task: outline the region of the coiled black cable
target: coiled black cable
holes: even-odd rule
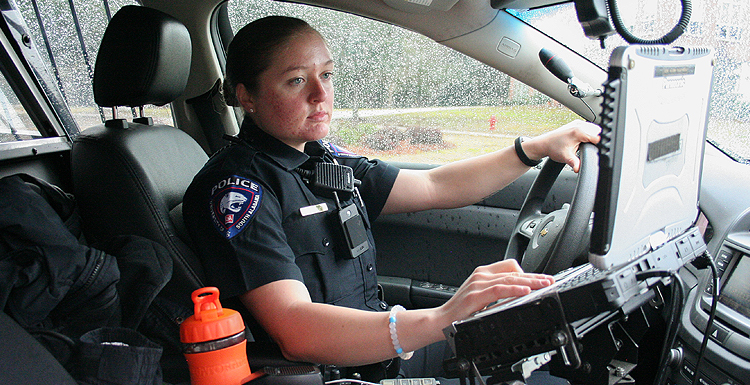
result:
[[[670,32],[658,39],[652,40],[647,40],[636,37],[629,31],[625,27],[616,4],[616,0],[608,0],[607,4],[615,29],[622,38],[627,42],[631,44],[653,45],[660,44],[669,44],[675,41],[687,29],[692,11],[691,0],[681,0],[682,8],[681,14],[678,23]]]

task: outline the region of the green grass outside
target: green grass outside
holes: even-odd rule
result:
[[[331,139],[340,141],[351,150],[362,155],[385,160],[437,164],[445,163],[487,153],[511,145],[515,137],[521,135],[536,136],[556,128],[579,117],[563,107],[533,106],[507,106],[505,107],[465,107],[435,111],[402,113],[363,118],[359,120],[345,119],[332,122]],[[396,128],[402,130],[413,128],[423,128],[438,129],[443,132],[443,145],[411,145],[405,140],[392,150],[386,151],[377,151],[366,146],[364,138],[373,133],[384,128]],[[490,130],[490,119],[494,116],[496,120],[495,129]]]
[[[454,130],[478,132],[489,132],[490,120],[493,115],[496,119],[496,132],[511,135],[523,135],[533,136],[543,133],[560,126],[579,117],[567,109],[559,107],[535,106],[508,106],[504,107],[473,107],[425,112],[408,113],[373,117],[364,119],[369,123],[373,123],[377,125],[391,125],[409,127],[413,126],[438,128],[448,130]]]

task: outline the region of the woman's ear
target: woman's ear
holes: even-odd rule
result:
[[[246,112],[252,113],[255,111],[253,98],[248,91],[244,85],[241,83],[236,85],[236,97],[240,104]]]

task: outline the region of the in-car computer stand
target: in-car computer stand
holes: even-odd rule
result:
[[[536,338],[529,338],[527,343],[506,347],[503,352],[509,356],[517,352],[543,350],[556,345],[554,349],[527,356],[512,363],[497,364],[489,363],[491,355],[497,357],[501,352],[489,352],[486,357],[469,358],[457,356],[445,361],[444,366],[448,376],[462,378],[462,384],[523,384],[537,370],[544,367],[551,375],[569,380],[573,384],[622,384],[635,383],[629,374],[636,366],[642,339],[653,323],[656,312],[647,304],[640,308],[634,309],[627,314],[621,310],[610,311],[566,324],[567,328],[564,332],[551,327],[545,331],[536,330]],[[653,303],[659,302],[660,295],[652,295],[657,291],[655,288],[648,291]],[[540,320],[551,319],[550,325],[555,325],[554,312],[545,313],[551,318],[544,316]],[[550,310],[549,302],[536,305],[541,309]],[[526,329],[527,323],[517,324],[516,329]]]
[[[637,362],[639,342],[650,325],[649,316],[646,309],[639,309],[628,315],[620,311],[611,311],[569,324],[566,332],[550,329],[550,333],[540,333],[526,345],[507,346],[506,353],[511,354],[512,351],[531,351],[531,344],[538,347],[557,344],[557,348],[525,357],[511,364],[483,365],[486,361],[481,358],[469,359],[465,357],[455,357],[445,361],[444,366],[448,375],[462,378],[462,384],[514,384],[525,383],[533,372],[545,366],[551,375],[568,379],[574,384],[603,384],[630,383],[628,375]],[[488,353],[493,356],[498,353]]]
[[[573,285],[564,285],[571,275],[565,275],[553,285],[519,298],[493,305],[465,320],[455,322],[443,331],[456,356],[444,362],[446,373],[472,383],[485,383],[483,377],[488,377],[487,384],[500,384],[516,381],[525,382],[533,371],[546,364],[552,375],[569,379],[575,384],[608,385],[618,383],[633,383],[628,374],[638,361],[640,343],[663,309],[668,309],[675,313],[682,308],[682,293],[678,270],[705,253],[706,246],[697,229],[693,228],[628,264],[610,270],[597,272],[593,279],[576,280]],[[671,290],[671,306],[664,306],[663,293],[665,289]],[[674,330],[668,329],[672,322],[667,322],[666,338],[673,336]]]

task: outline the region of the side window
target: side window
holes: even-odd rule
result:
[[[327,39],[336,63],[334,82],[335,88],[334,115],[329,140],[368,157],[394,161],[439,164],[493,151],[510,145],[518,135],[535,136],[578,118],[572,111],[505,74],[416,33],[388,24],[340,12],[307,6],[270,1],[231,0],[228,10],[234,32],[251,21],[269,15],[287,15],[301,18],[309,23]]]
[[[38,129],[35,126],[4,75],[0,73],[0,142],[10,142],[38,138],[42,136]]]
[[[112,108],[103,109],[97,106],[94,100],[92,82],[96,57],[101,39],[111,16],[124,5],[136,4],[136,0],[57,0],[51,1],[29,0],[17,0],[16,5],[25,23],[25,31],[30,37],[31,46],[35,49],[35,58],[27,57],[27,61],[37,59],[41,68],[34,68],[36,77],[48,76],[48,81],[39,81],[54,89],[54,93],[60,96],[60,103],[53,102],[53,109],[67,109],[65,115],[73,116],[71,121],[62,123],[70,136],[88,127],[95,125],[112,118]],[[145,113],[161,123],[172,124],[172,115],[169,107],[146,106]],[[121,107],[117,116],[135,116],[136,111]],[[7,139],[3,134],[3,140],[22,140],[36,137],[18,135]],[[53,91],[47,90],[48,95]]]

